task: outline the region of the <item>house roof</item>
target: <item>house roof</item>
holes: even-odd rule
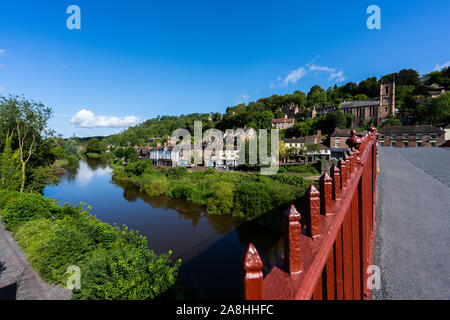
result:
[[[332,137],[350,137],[351,135],[350,136],[351,129],[344,129],[336,128],[334,133],[329,136]],[[366,133],[364,132],[357,132],[355,133],[359,136],[362,136]]]
[[[274,119],[273,118],[272,123],[294,123],[294,119],[276,118],[278,119]]]
[[[344,102],[341,104],[341,108],[343,109],[360,107],[373,106],[378,106],[379,104],[379,99],[372,99],[374,100],[355,101],[348,102]]]
[[[413,126],[388,126],[382,127],[379,131],[380,134],[412,134],[419,133],[417,134],[432,133],[443,133],[443,131],[439,128],[429,125],[415,125]]]
[[[324,144],[322,143],[320,143],[319,146],[319,150],[330,150],[330,148]]]
[[[295,138],[285,139],[284,142],[287,143],[306,143],[304,142],[314,143],[314,138],[315,140],[316,136],[306,136],[304,137]]]

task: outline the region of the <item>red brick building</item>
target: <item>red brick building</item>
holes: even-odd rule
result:
[[[413,126],[388,126],[381,128],[378,132],[378,145],[380,146],[405,148],[426,147],[437,147],[445,142],[445,133],[442,129],[429,125],[415,125]]]

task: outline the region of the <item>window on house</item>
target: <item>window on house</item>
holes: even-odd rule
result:
[[[436,135],[431,135],[431,139],[433,140],[436,139]]]
[[[408,147],[408,142],[403,142],[403,147],[406,148]]]
[[[416,136],[416,140],[422,140],[422,135],[421,134],[417,134]]]
[[[394,134],[395,135],[391,135],[391,140],[396,140],[396,135]]]
[[[408,134],[403,134],[403,139],[406,140],[408,139]]]
[[[385,89],[386,89],[386,94],[390,93],[389,92],[389,87],[387,85]]]
[[[436,143],[435,142],[431,142],[431,147],[436,147]]]
[[[422,147],[422,142],[420,141],[417,142],[417,147]]]

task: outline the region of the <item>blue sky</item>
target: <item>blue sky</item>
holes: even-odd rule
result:
[[[450,1],[375,1],[260,1],[89,1],[77,0],[35,1],[1,1],[0,6],[0,94],[22,94],[53,108],[55,115],[49,124],[66,138],[74,134],[81,136],[105,135],[122,131],[119,127],[164,114],[175,115],[197,112],[224,112],[226,107],[271,95],[290,93],[296,90],[308,92],[311,86],[318,84],[325,88],[350,81],[358,82],[370,76],[378,76],[405,68],[413,68],[424,74],[450,62]],[[73,3],[81,8],[81,30],[70,30],[66,27],[67,7]],[[381,9],[381,30],[369,30],[366,26],[367,6],[377,4]],[[75,123],[71,123],[71,118],[78,113]]]

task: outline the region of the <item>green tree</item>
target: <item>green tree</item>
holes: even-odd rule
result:
[[[94,153],[101,154],[104,150],[102,145],[98,139],[96,138],[92,138],[88,141],[87,146],[87,153]]]
[[[22,174],[20,192],[22,193],[25,187],[26,179],[27,166],[32,156],[40,146],[46,142],[41,137],[51,133],[47,127],[47,121],[51,116],[52,112],[50,108],[46,107],[41,103],[37,103],[18,96],[11,96],[8,98],[2,97],[0,103],[0,123],[6,128],[8,132],[14,132],[14,137],[16,137]]]
[[[308,106],[312,107],[313,106],[325,106],[328,102],[328,98],[326,93],[324,89],[317,85],[316,85],[314,86],[313,86],[308,94],[307,101]]]
[[[0,157],[0,189],[4,189],[16,191],[19,191],[21,183],[21,174],[19,156],[18,151],[14,152],[11,147],[11,143],[12,137],[7,135],[6,138],[4,149]]]

